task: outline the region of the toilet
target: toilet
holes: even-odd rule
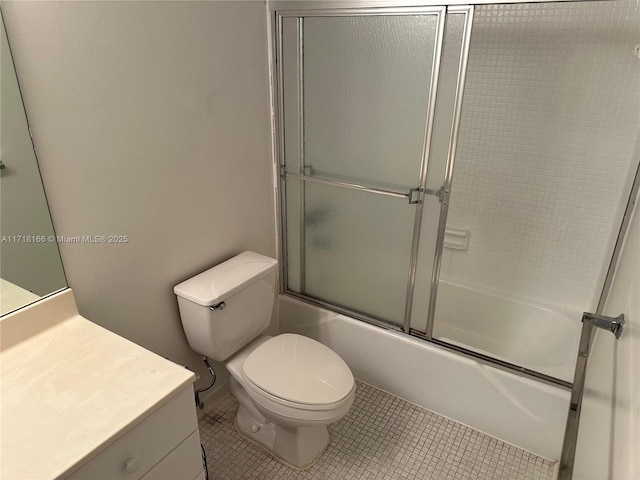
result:
[[[244,436],[292,466],[299,468],[310,467],[322,454],[330,441],[327,425],[340,419],[349,411],[355,397],[355,382],[349,367],[335,352],[315,340],[296,334],[281,334],[274,337],[262,335],[270,323],[275,296],[277,260],[252,252],[244,252],[174,287],[184,331],[192,349],[204,356],[224,363],[230,374],[230,390],[239,402],[235,428]]]

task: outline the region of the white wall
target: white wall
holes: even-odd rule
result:
[[[615,378],[615,399],[612,426],[613,448],[611,462],[613,479],[640,479],[640,458],[637,453],[640,449],[640,377],[637,372],[640,360],[640,208],[636,208],[634,223],[627,239],[627,245],[624,255],[620,261],[616,282],[605,311],[609,315],[617,315],[621,312],[625,313],[627,323],[624,341],[616,342],[614,370]],[[590,421],[587,416],[583,421]]]
[[[624,312],[626,324],[621,338],[618,342],[610,333],[601,330],[597,331],[589,358],[574,470],[574,480],[635,480],[640,478],[640,400],[640,377],[637,370],[640,363],[640,209],[636,206],[619,261],[612,289],[606,305],[605,314],[615,317]],[[640,140],[639,136],[635,155],[640,157]]]
[[[2,6],[49,199],[55,226],[59,235],[128,235],[128,244],[60,244],[62,259],[82,315],[157,353],[205,374],[198,356],[189,349],[181,327],[173,285],[246,249],[275,257],[275,242],[269,119],[269,92],[265,8],[263,2],[34,2],[4,1]]]

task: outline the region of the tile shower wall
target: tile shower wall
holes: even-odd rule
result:
[[[479,6],[475,13],[448,226],[471,230],[469,250],[444,250],[441,274],[442,279],[552,304],[558,304],[580,310],[594,307],[606,269],[632,178],[632,155],[640,125],[640,59],[634,56],[634,45],[640,43],[640,5],[635,1],[622,0],[615,2],[600,2]]]

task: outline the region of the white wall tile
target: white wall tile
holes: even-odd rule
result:
[[[632,175],[632,153],[640,125],[640,62],[633,54],[633,46],[640,42],[640,6],[634,1],[623,0],[615,2],[592,2],[478,6],[475,14],[448,225],[472,231],[469,251],[445,250],[441,274],[447,280],[580,310],[594,309],[614,244]]]

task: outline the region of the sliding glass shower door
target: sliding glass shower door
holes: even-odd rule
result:
[[[637,131],[640,127],[637,58],[632,54],[638,31],[631,3],[564,2],[560,3],[276,12],[275,24],[282,236],[285,292],[364,320],[402,331],[521,374],[569,387],[573,377],[582,311],[594,309],[601,291],[638,161]],[[611,28],[603,36],[601,18],[611,16]]]
[[[432,338],[568,382],[573,378],[583,311],[595,312],[638,164],[638,132],[640,128],[640,71],[632,50],[639,37],[637,8],[629,2],[571,2],[559,4],[499,5],[476,6],[455,157],[455,172],[447,214],[433,323]]]
[[[322,16],[287,14],[278,18],[282,177],[284,190],[287,290],[385,323],[404,326],[407,316],[407,291],[412,280],[410,270],[417,249],[416,220],[420,215],[426,181],[428,151],[444,26],[444,8],[422,8],[381,14],[373,12],[323,12]]]

